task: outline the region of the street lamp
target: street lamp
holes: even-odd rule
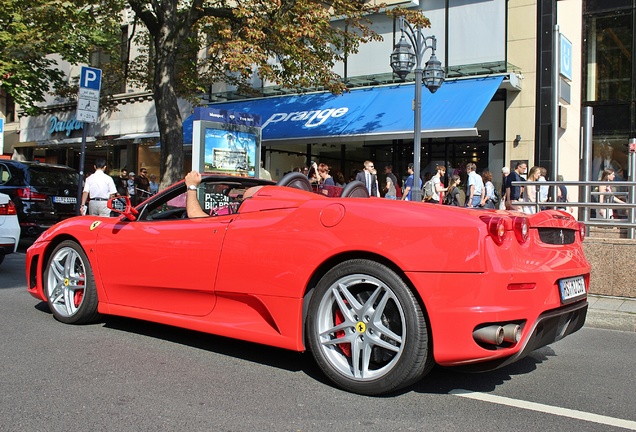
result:
[[[400,17],[400,25],[401,37],[390,57],[392,70],[403,80],[415,66],[415,86],[414,115],[414,182],[411,192],[411,201],[422,201],[422,191],[419,180],[420,176],[421,150],[421,100],[422,82],[431,93],[435,93],[441,86],[445,78],[445,72],[440,62],[435,55],[436,45],[436,36],[423,37],[421,26],[412,27],[404,18]],[[421,64],[423,55],[429,49],[433,51],[423,70]],[[411,49],[415,46],[415,52]]]

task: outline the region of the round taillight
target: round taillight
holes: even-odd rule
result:
[[[514,232],[517,239],[519,243],[525,243],[528,238],[529,230],[528,219],[525,217],[518,217],[520,216],[514,218],[513,227]]]
[[[579,232],[581,240],[582,242],[585,237],[586,235],[586,227],[584,223],[580,222],[578,222]]]
[[[504,241],[506,230],[505,223],[505,219],[500,217],[494,217],[490,219],[488,226],[490,234],[498,245],[502,244]]]

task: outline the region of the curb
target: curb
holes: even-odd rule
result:
[[[586,322],[584,326],[587,327],[621,331],[636,332],[636,314],[625,312],[621,312],[589,308],[587,314]]]

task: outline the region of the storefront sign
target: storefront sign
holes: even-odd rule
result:
[[[59,119],[55,116],[52,116],[49,121],[50,122],[49,135],[52,135],[57,132],[65,132],[66,136],[70,136],[73,131],[79,130],[83,130],[83,122],[79,121],[74,117],[72,119],[65,121]]]
[[[274,113],[263,125],[263,130],[269,123],[285,122],[289,121],[294,122],[304,122],[304,126],[310,128],[320,126],[329,118],[337,118],[343,116],[349,111],[349,107],[341,107],[339,108],[331,108],[320,110],[304,111],[285,113],[286,112],[278,113]]]

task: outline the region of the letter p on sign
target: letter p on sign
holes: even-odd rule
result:
[[[102,71],[99,69],[87,67],[82,67],[80,75],[80,88],[85,88],[100,91],[101,89],[101,77]]]

